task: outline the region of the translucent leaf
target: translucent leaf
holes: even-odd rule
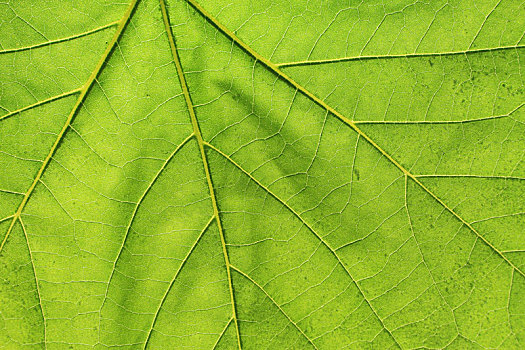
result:
[[[150,0],[63,2],[38,0],[0,3],[0,348],[11,349],[186,349],[434,349],[523,348],[525,343],[525,67],[525,5],[516,1],[349,2],[333,1]]]

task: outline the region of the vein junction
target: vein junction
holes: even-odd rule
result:
[[[280,67],[304,64],[323,63],[329,62],[298,62],[275,64],[260,55],[243,42],[232,32],[224,26],[193,0],[186,0],[204,17],[246,52],[304,95],[342,121],[370,144],[401,171],[406,179],[410,178],[436,201],[501,257],[516,271],[524,277],[523,272],[509,260],[493,245],[437,196],[426,187],[419,179],[423,177],[433,175],[415,175],[406,169],[386,152],[358,127],[357,123],[347,118],[281,71]],[[170,24],[169,16],[164,0],[160,0],[160,4],[165,28],[168,38],[179,81],[181,85],[191,121],[193,132],[183,143],[193,137],[197,140],[212,204],[213,210],[213,215],[206,228],[214,221],[218,226],[227,274],[232,316],[227,326],[232,322],[235,326],[238,349],[242,348],[240,332],[232,280],[232,271],[236,271],[264,291],[262,287],[247,274],[231,264],[214,187],[205,146],[215,150],[237,165],[233,160],[218,149],[203,139],[178,52]],[[136,0],[131,2],[130,6],[121,20],[106,27],[117,25],[117,30],[97,66],[83,87],[18,110],[11,112],[0,118],[0,120],[43,103],[78,93],[79,97],[75,105],[28,191],[24,195],[22,202],[14,214],[1,220],[11,220],[8,230],[0,246],[0,252],[18,220],[22,224],[21,215],[30,197],[41,178],[82,103],[118,41],[138,2]],[[294,210],[267,189],[248,172],[238,166],[240,170],[265,189],[295,214]],[[294,323],[269,294],[265,292],[271,300],[308,340],[315,347],[306,334]],[[360,57],[356,58],[344,58],[330,61],[338,61],[360,59],[374,57]],[[145,346],[145,348],[155,324],[155,316]],[[300,219],[307,228],[311,226],[297,214]],[[350,275],[345,265],[339,260],[341,264]],[[509,115],[520,108],[523,104],[508,114]],[[364,298],[369,302],[364,293],[360,291]],[[376,316],[382,321],[369,303]],[[387,330],[395,341],[399,345],[388,329]],[[207,230],[203,229],[201,236]],[[199,242],[198,238],[193,247]],[[402,57],[410,57],[410,54]],[[332,247],[326,246],[333,251]],[[168,287],[166,294],[170,291]],[[66,38],[70,40],[75,38]]]
[[[404,167],[358,127],[355,122],[347,118],[294,80],[285,73],[275,64],[255,51],[245,43],[207,11],[195,0],[185,0],[196,10],[211,24],[228,37],[248,54],[267,67],[267,68],[311,100],[347,125],[370,144],[404,174],[414,182],[472,232],[510,266],[521,275],[525,278],[525,273],[511,261],[469,223],[460,216],[450,207],[445,204],[437,195],[432,192],[413,174]]]

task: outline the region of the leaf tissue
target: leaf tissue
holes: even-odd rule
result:
[[[452,1],[256,0],[126,0],[84,1],[8,0],[0,3],[0,349],[525,349],[525,3],[515,0]]]

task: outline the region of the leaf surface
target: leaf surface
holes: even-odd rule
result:
[[[519,349],[525,346],[525,105],[525,6],[517,1],[348,2],[336,1],[145,0],[63,3],[41,1],[0,3],[0,349],[122,348],[131,349],[409,349],[432,348],[469,349]]]

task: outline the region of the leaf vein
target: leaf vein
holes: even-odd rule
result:
[[[42,47],[54,44],[72,40],[93,34],[119,24],[121,21],[116,21],[90,30],[82,33],[75,34],[70,36],[44,42],[28,46],[16,48],[1,50],[0,54],[19,52],[28,50]]]
[[[238,268],[232,265],[230,265],[231,268],[247,279],[264,293],[266,297],[270,299],[270,300],[288,320],[307,340],[315,349],[318,349],[314,343],[312,341],[297,324],[290,317],[281,307],[270,295],[264,288],[247,274]]]
[[[152,334],[161,309],[178,276],[188,260],[190,256],[195,249],[197,245],[215,218],[215,216],[212,216],[199,235],[186,255],[180,264],[163,296],[155,313],[145,342],[143,349],[146,349]]]
[[[128,224],[120,247],[116,257],[113,263],[112,271],[108,280],[107,285],[105,292],[104,297],[100,310],[101,311],[105,303],[108,298],[109,287],[113,279],[116,268],[117,263],[120,258],[128,238],[131,227],[136,217],[139,208],[147,195],[160,176],[164,171],[170,162],[178,152],[190,140],[194,137],[194,134],[192,133],[178,145],[170,155],[159,169],[137,202],[132,213]]]
[[[411,179],[458,220],[464,225],[488,246],[507,263],[525,278],[525,273],[507,258],[490,242],[482,235],[470,224],[455,212],[453,208],[448,207],[440,198],[426,187],[423,183],[382,148],[356,125],[355,122],[343,115],[307,89],[280,70],[279,67],[255,51],[245,43],[194,0],[185,0],[195,9],[210,23],[233,41],[248,54],[260,62],[265,66],[318,105],[332,114],[360,135],[372,146],[396,167]]]
[[[237,313],[231,275],[229,258],[227,250],[226,242],[218,207],[217,201],[206,154],[204,148],[204,143],[193,105],[180,59],[178,53],[167,10],[165,0],[160,0],[160,5],[164,24],[174,62],[179,80],[188,109],[193,129],[194,134],[197,140],[200,152],[211,199],[214,215],[216,218],[225,262],[232,309],[232,318],[233,316],[237,337],[237,343],[239,350],[242,350],[242,345],[237,316]]]
[[[81,91],[82,89],[83,88],[79,88],[72,90],[43,100],[7,113],[6,115],[0,116],[0,121],[8,118],[19,113],[26,111],[47,103],[60,99],[70,96]]]
[[[77,112],[85,99],[86,96],[97,77],[102,70],[107,60],[110,56],[130,18],[139,0],[132,0],[125,13],[119,23],[117,30],[98,63],[83,87],[79,90],[80,94],[64,125],[58,135],[55,141],[38,172],[33,182],[25,194],[23,199],[13,217],[12,223],[9,228],[0,246],[0,252],[1,252],[7,240],[16,220],[19,218],[23,210],[35,188],[42,176],[72,122]]]
[[[361,294],[376,317],[380,322],[382,326],[398,346],[402,348],[388,328],[385,326],[384,322],[370,302],[357,282],[334,249],[303,219],[302,216],[259,181],[232,159],[230,157],[214,146],[206,142],[205,145],[215,151],[226,159],[247,176],[261,188],[274,198],[292,213],[296,218],[300,220],[303,225],[307,227],[309,231],[313,233],[316,238],[327,248],[336,259],[345,272],[356,286]]]
[[[445,56],[466,55],[471,54],[493,52],[498,51],[524,49],[525,45],[510,45],[508,46],[503,46],[490,48],[470,49],[459,51],[438,52],[416,53],[397,54],[379,55],[365,55],[353,56],[334,58],[314,60],[295,61],[289,62],[276,63],[275,66],[281,68],[286,67],[313,65],[335,63],[342,62],[371,60],[412,58],[423,57],[440,57]]]

